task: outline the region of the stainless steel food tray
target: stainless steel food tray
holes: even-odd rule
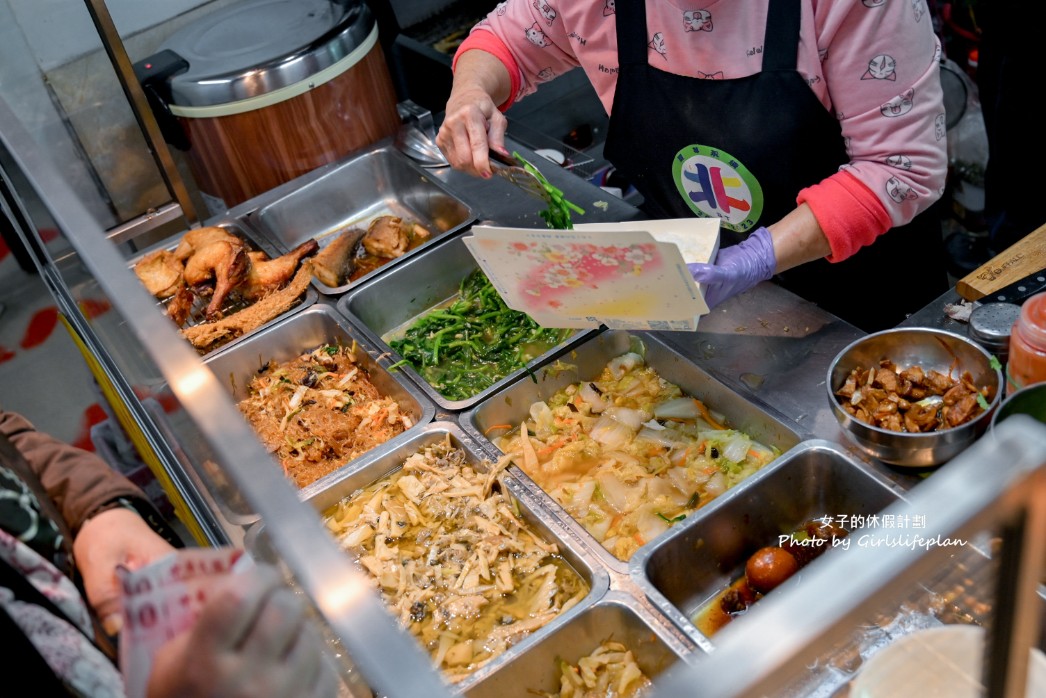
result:
[[[434,418],[435,407],[414,384],[388,371],[388,360],[328,304],[316,304],[273,324],[247,338],[240,344],[206,359],[205,363],[228,389],[232,398],[238,402],[247,396],[247,387],[252,377],[266,361],[287,361],[327,343],[350,345],[355,341],[359,346],[358,363],[368,371],[371,382],[384,394],[393,398],[400,406],[403,413],[410,416],[414,426],[375,449],[390,448],[411,438]],[[251,515],[251,511],[239,497],[235,488],[230,488],[223,497],[223,505],[236,514],[239,519]],[[338,478],[338,470],[301,489],[300,497],[306,499]],[[351,468],[362,456],[345,464],[342,469]]]
[[[655,680],[664,671],[679,661],[685,661],[695,651],[658,624],[651,622],[635,598],[625,593],[611,591],[596,603],[537,640],[529,651],[512,656],[501,668],[473,686],[466,694],[470,698],[501,698],[508,696],[556,695],[560,687],[560,661],[576,664],[579,659],[593,652],[602,643],[610,640],[621,642],[632,652],[639,667],[648,678]]]
[[[655,695],[674,696],[692,685],[702,685],[705,693],[716,696],[767,695],[783,698],[843,698],[856,695],[856,682],[878,652],[914,632],[954,624],[978,624],[992,636],[984,665],[975,657],[956,669],[976,687],[1001,695],[1008,693],[995,671],[1019,671],[993,664],[1001,660],[1013,662],[1020,642],[1042,649],[1046,644],[1041,633],[1035,637],[1033,613],[1042,618],[1046,608],[1027,583],[1037,578],[1041,531],[1019,530],[1027,526],[1044,457],[1043,437],[1021,441],[1016,428],[999,439],[984,438],[916,488],[910,488],[849,536],[851,547],[829,551],[714,636],[715,651],[677,673],[670,672]],[[898,676],[912,681],[909,686],[891,695],[949,694],[923,680],[939,677],[940,666],[926,671],[903,669]],[[744,676],[725,676],[723,670],[741,664],[748,669]],[[727,531],[737,528],[736,516],[720,522]],[[1002,614],[1021,606],[1019,623]],[[730,533],[707,532],[725,542],[728,555]],[[993,478],[982,478],[986,462],[994,464]],[[699,566],[700,550],[684,554]],[[712,516],[692,526],[712,526]],[[1012,536],[1030,536],[1014,546]],[[1014,591],[1025,573],[1022,592]],[[978,677],[980,668],[990,672]]]
[[[813,518],[830,517],[845,528],[854,529],[835,517],[867,517],[904,498],[893,485],[845,452],[841,446],[821,439],[803,442],[650,544],[640,549],[630,561],[630,575],[651,601],[702,649],[714,650],[715,640],[700,633],[693,620],[700,610],[743,575],[747,557],[762,547],[778,545],[778,535],[791,532]],[[732,623],[755,621],[757,605]]]
[[[630,351],[643,352],[648,365],[654,368],[662,378],[679,386],[685,393],[698,398],[723,415],[733,428],[746,432],[755,440],[785,452],[797,445],[801,439],[795,425],[776,416],[767,408],[742,397],[693,363],[652,334],[609,331],[592,336],[561,357],[552,371],[546,364],[534,372],[535,380],[521,380],[490,395],[478,405],[459,416],[465,431],[484,444],[492,455],[500,455],[500,451],[487,436],[495,425],[518,425],[529,416],[529,408],[534,402],[547,399],[559,390],[573,383],[597,377],[610,360]],[[622,574],[628,574],[628,564],[616,558],[600,544],[565,510],[514,465],[512,471],[547,501],[547,506],[563,520],[563,525],[590,542],[606,567]],[[741,482],[733,490],[744,488],[747,482]],[[656,545],[657,538],[646,545]]]
[[[432,244],[461,230],[475,219],[474,210],[428,173],[390,145],[384,145],[318,170],[251,202],[253,208],[239,218],[285,252],[310,239],[316,239],[323,248],[332,241],[336,232],[352,226],[365,228],[377,216],[392,215],[418,222],[433,234],[428,241],[355,280],[332,288],[314,278],[313,283],[322,293],[335,295],[359,285],[416,255]]]
[[[225,350],[264,330],[280,320],[306,307],[313,305],[318,299],[318,294],[313,287],[309,285],[298,303],[286,311],[251,331],[218,345],[206,352],[200,352],[202,356],[207,357]],[[239,221],[231,219],[211,223],[215,227],[220,227],[241,238],[247,243],[251,250],[261,251],[273,258],[284,254],[279,248],[263,238]],[[143,251],[129,260],[128,265],[133,274],[135,265],[148,254],[160,249],[167,249],[172,252],[181,240],[182,234],[173,242],[166,240]],[[191,327],[204,322],[203,313],[206,303],[197,298],[187,322],[182,328]],[[249,306],[249,304],[231,301],[222,308],[223,317]],[[164,313],[169,299],[157,301],[157,307]]]
[[[530,492],[511,477],[506,477],[506,486],[519,503],[522,516],[544,540],[557,542],[563,559],[589,584],[590,592],[585,599],[542,628],[532,633],[496,658],[456,684],[455,689],[463,692],[527,653],[546,637],[585,613],[598,601],[607,595],[610,584],[609,574],[604,570],[586,547],[561,530],[556,519],[548,514]],[[425,447],[449,437],[454,446],[464,450],[470,462],[482,471],[484,461],[489,462],[483,450],[456,423],[436,421],[421,427],[407,438],[396,443],[389,443],[354,462],[351,466],[340,470],[333,477],[325,479],[322,487],[310,488],[305,499],[318,513],[322,513],[353,493],[399,470],[405,459]],[[246,549],[260,559],[277,562],[266,536],[263,522],[250,528],[245,539]]]
[[[397,361],[401,358],[381,337],[438,305],[457,296],[462,279],[479,267],[460,237],[455,237],[416,256],[338,300],[337,307],[365,333],[372,342],[390,352]],[[578,332],[556,347],[467,400],[449,400],[439,393],[411,367],[405,365],[397,369],[410,376],[435,403],[445,410],[455,412],[468,409],[503,387],[521,378],[596,332],[590,330]]]

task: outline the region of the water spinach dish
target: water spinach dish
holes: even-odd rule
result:
[[[373,579],[386,603],[404,626],[423,643],[446,678],[455,682],[463,679],[582,600],[590,590],[586,582],[563,559],[555,542],[544,540],[525,518],[518,504],[501,482],[505,464],[474,466],[462,450],[453,446],[449,437],[408,456],[400,470],[351,495],[324,513],[326,525]]]
[[[545,401],[533,403],[523,424],[497,440],[498,447],[577,520],[614,556],[625,561],[640,547],[776,458],[779,452],[728,426],[721,416],[658,375],[639,354],[630,352],[611,360],[595,380],[571,384]]]
[[[436,391],[449,400],[465,400],[471,398],[559,344],[573,334],[574,330],[541,328],[527,314],[509,309],[483,272],[477,268],[462,280],[458,297],[448,304],[425,314],[408,327],[402,337],[390,339],[389,345],[403,357],[393,368],[406,364],[412,366]]]

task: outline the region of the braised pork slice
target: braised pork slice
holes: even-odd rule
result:
[[[357,245],[365,234],[364,230],[353,227],[343,231],[329,244],[318,252],[313,261],[314,274],[319,281],[329,287],[337,287],[345,283],[354,270]]]
[[[366,234],[363,238],[362,243],[367,253],[375,256],[392,259],[402,256],[416,239],[430,237],[429,231],[419,224],[394,216],[381,216],[372,221]]]

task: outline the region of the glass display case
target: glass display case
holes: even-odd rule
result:
[[[892,474],[841,445],[821,414],[788,414],[727,376],[715,374],[708,333],[693,343],[660,335],[596,332],[540,358],[503,390],[464,413],[440,405],[409,381],[399,391],[410,406],[410,428],[313,485],[297,490],[237,408],[229,374],[267,364],[269,350],[287,354],[328,341],[327,328],[345,345],[364,333],[349,304],[322,289],[273,325],[266,341],[244,341],[204,357],[193,349],[132,272],[133,241],[111,240],[0,100],[0,204],[30,252],[104,394],[199,545],[238,546],[282,566],[294,586],[309,599],[342,671],[345,692],[358,696],[531,695],[558,691],[560,670],[608,640],[630,643],[639,668],[654,679],[651,696],[882,696],[866,673],[882,649],[921,630],[958,625],[981,628],[987,695],[1014,698],[1042,646],[1043,576],[1046,547],[1046,427],[1029,419],[1012,417],[927,479]],[[451,465],[490,475],[484,487],[498,490],[514,523],[525,524],[558,555],[556,570],[572,569],[580,579],[558,617],[507,633],[504,654],[479,662],[471,675],[451,683],[385,606],[362,566],[357,566],[324,523],[323,514],[345,497],[396,471],[412,455],[441,444],[464,454]],[[776,460],[689,517],[666,518],[629,559],[614,558],[568,513],[514,466],[503,473],[494,469],[500,453],[490,431],[527,417],[527,405],[551,399],[561,389],[594,381],[589,364],[631,352],[678,383],[681,390],[713,405],[716,416],[775,450]],[[717,583],[728,583],[756,542],[751,530],[780,539],[805,520],[850,516],[848,539],[715,634],[699,629],[694,616]],[[636,215],[625,203],[601,200],[602,191],[561,185],[607,221]],[[495,178],[477,198],[477,218],[491,217],[520,198]],[[445,298],[444,280],[406,282],[395,289],[418,305],[431,284],[434,304]],[[848,343],[852,329],[825,318],[807,341]],[[479,644],[439,638],[439,661],[481,654]],[[375,342],[361,341],[375,376],[395,359]],[[826,355],[820,352],[779,352],[795,368]],[[799,331],[771,338],[780,347],[799,347]],[[413,264],[451,245],[442,241],[412,257]],[[250,221],[250,210],[232,210],[224,219]],[[102,316],[89,311],[101,303],[113,308]],[[272,197],[286,195],[301,183],[291,182]],[[747,337],[758,352],[763,337]],[[549,177],[559,186],[569,172]],[[382,380],[407,380],[400,371]],[[979,665],[965,667],[976,681]]]
[[[369,695],[369,688],[390,695],[450,695],[413,639],[400,631],[365,578],[325,530],[314,510],[305,505],[237,410],[231,396],[145,290],[128,267],[127,252],[115,246],[66,185],[52,163],[43,158],[6,106],[0,101],[0,157],[3,209],[39,264],[42,277],[121,422],[165,486],[177,512],[201,545],[242,545],[247,527],[259,521],[280,522],[270,528],[270,537],[295,584],[306,594],[347,658],[342,665],[346,688],[354,695]],[[106,303],[115,311],[94,318],[82,308],[95,303]],[[144,407],[147,397],[167,406],[161,415]],[[56,231],[56,235],[40,235],[41,230]]]

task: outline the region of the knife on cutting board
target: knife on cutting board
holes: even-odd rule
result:
[[[1046,291],[1046,268],[988,294],[978,299],[982,302],[995,302],[1010,303],[1019,305],[1028,298],[1038,293]]]
[[[1022,293],[1015,288],[1024,284],[1025,289],[1034,284],[1034,277],[1046,268],[1046,224],[1030,233],[1006,250],[958,281],[955,288],[958,295],[968,301],[985,300],[985,296],[1007,289],[1007,294]],[[1035,292],[1046,290],[1040,285],[1037,290],[1021,297],[1022,300]],[[1007,302],[1021,302],[1018,300],[1011,300]]]

